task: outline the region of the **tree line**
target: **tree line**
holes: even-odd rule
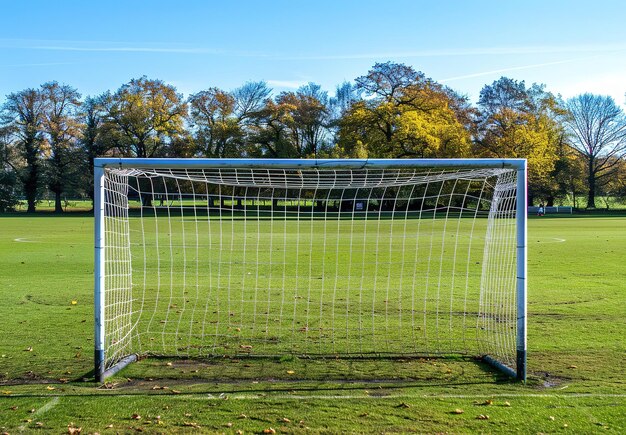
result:
[[[587,207],[596,208],[596,195],[626,196],[626,116],[611,97],[585,93],[565,101],[546,90],[544,85],[530,85],[505,77],[483,87],[476,106],[465,97],[407,65],[388,62],[376,64],[364,75],[338,86],[333,97],[313,82],[292,91],[275,94],[264,81],[244,83],[240,88],[228,91],[213,87],[198,92],[185,99],[174,87],[162,81],[141,77],[123,85],[116,91],[83,98],[75,88],[54,81],[7,95],[0,109],[0,211],[12,210],[22,197],[26,200],[28,212],[35,212],[38,201],[46,191],[54,194],[55,212],[63,212],[62,198],[93,195],[93,158],[99,156],[155,157],[268,158],[423,158],[471,157],[527,158],[529,167],[529,204],[544,202],[548,205],[567,195],[587,194]]]

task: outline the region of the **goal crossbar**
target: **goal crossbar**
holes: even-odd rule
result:
[[[233,349],[248,355],[258,341],[259,351],[330,355],[344,353],[405,354],[424,355],[473,354],[513,377],[526,380],[526,276],[527,264],[526,205],[526,159],[174,159],[96,158],[94,164],[95,262],[95,376],[99,382],[136,359],[136,355],[209,356]],[[423,350],[403,340],[384,342],[382,336],[397,328],[410,327],[428,346]],[[284,348],[275,345],[289,335],[301,340]],[[381,348],[368,348],[363,342],[381,339]],[[302,254],[308,249],[311,263],[304,264]],[[164,289],[169,286],[169,299],[163,306]],[[194,287],[197,300],[184,295]],[[164,343],[160,348],[151,347],[150,340]],[[186,339],[185,351],[181,344],[167,341]],[[166,232],[169,246],[160,246]],[[315,346],[309,350],[305,342],[315,340]],[[477,227],[485,227],[486,233],[478,236]],[[262,240],[254,231],[270,234]]]

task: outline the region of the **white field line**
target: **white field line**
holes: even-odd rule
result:
[[[338,400],[371,399],[407,399],[411,398],[432,399],[469,399],[482,400],[486,398],[552,398],[556,399],[585,398],[626,398],[626,394],[583,393],[558,394],[523,393],[477,394],[473,395],[459,394],[447,394],[439,395],[435,394],[431,395],[427,394],[411,394],[407,393],[383,395],[374,388],[372,394],[350,395],[325,395],[315,394],[309,395],[281,394],[277,395],[269,393],[265,394],[232,394],[222,393],[217,395],[197,393],[192,393],[194,400],[265,400],[283,399],[304,400],[317,400],[321,399]]]
[[[554,237],[546,240],[537,240],[536,243],[546,244],[551,243],[561,243],[566,242],[566,239]]]
[[[51,409],[59,403],[60,397],[56,396],[46,403],[40,408],[38,409],[32,414],[30,419],[35,422],[36,417],[42,415]],[[18,429],[21,433],[27,429],[27,424],[21,425]]]
[[[577,399],[592,398],[608,399],[613,398],[626,399],[626,394],[590,393],[556,393],[552,394],[544,393],[504,393],[492,394],[488,393],[482,394],[412,394],[408,393],[390,394],[385,394],[377,388],[371,388],[370,393],[338,395],[334,394],[325,395],[321,394],[302,395],[294,394],[274,394],[270,391],[256,394],[246,393],[202,393],[198,392],[180,393],[176,397],[192,400],[299,400],[351,400],[370,399],[374,400],[397,399],[464,399],[483,400],[487,398],[498,398],[502,399],[525,398]],[[32,414],[33,418],[46,412],[58,403],[61,396],[57,396]],[[142,394],[106,394],[99,397],[122,397],[126,398],[141,397],[164,397],[168,395]],[[29,397],[44,397],[34,395]],[[24,425],[19,429],[25,429]]]

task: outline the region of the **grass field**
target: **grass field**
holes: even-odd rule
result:
[[[241,215],[198,217],[184,216],[130,218],[130,254],[111,249],[110,270],[117,270],[104,285],[111,289],[106,324],[112,354],[140,354],[189,356],[226,355],[234,357],[301,355],[332,357],[349,355],[355,357],[459,354],[478,355],[491,348],[496,334],[502,344],[496,351],[511,363],[515,358],[515,315],[505,315],[513,311],[515,288],[514,263],[506,264],[501,252],[512,252],[514,221],[501,219],[499,228],[507,230],[511,249],[495,251],[483,262],[487,220],[455,217],[436,219],[325,219],[245,218]],[[509,310],[480,302],[481,274],[483,267],[497,267],[501,274],[491,280],[500,284],[485,299],[508,290]],[[131,256],[135,289],[131,293],[126,266]],[[478,319],[478,312],[485,310],[494,315]],[[328,376],[318,371],[317,378]],[[299,376],[312,374],[310,369]]]
[[[529,222],[529,382],[525,385],[513,382],[475,361],[432,359],[354,364],[342,361],[312,361],[290,358],[248,363],[232,359],[191,364],[184,360],[149,359],[136,363],[101,387],[90,381],[93,359],[93,262],[92,219],[85,215],[24,217],[6,215],[0,221],[0,432],[17,433],[27,431],[68,432],[68,427],[82,428],[83,433],[156,432],[193,432],[260,433],[271,428],[278,432],[336,433],[341,432],[524,432],[622,433],[626,431],[626,315],[626,250],[626,217],[579,216],[531,218]],[[376,382],[368,381],[376,371],[389,375]],[[318,376],[299,377],[304,372]]]

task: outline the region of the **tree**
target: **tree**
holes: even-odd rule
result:
[[[106,113],[106,120],[109,126],[117,130],[120,136],[120,144],[124,153],[142,158],[164,156],[168,153],[168,145],[173,141],[175,137],[184,133],[184,122],[187,111],[187,106],[181,95],[177,93],[175,88],[158,80],[149,80],[145,76],[138,79],[134,79],[124,85],[114,94],[107,93],[103,97],[103,102]]]
[[[27,213],[34,213],[36,209],[36,204],[42,176],[42,149],[43,139],[41,130],[44,113],[44,107],[45,103],[39,91],[35,89],[30,88],[19,92],[8,95],[2,107],[0,118],[3,127],[7,129],[6,131],[12,146],[16,148],[20,163],[11,164],[23,186],[27,202]]]
[[[253,115],[263,109],[267,99],[270,97],[272,91],[263,80],[256,82],[248,82],[233,91],[232,95],[234,99],[234,112],[240,122],[246,123]]]
[[[529,175],[529,203],[533,204],[533,198],[542,192],[551,191],[557,187],[549,185],[555,181],[554,173],[558,159],[557,152],[564,136],[559,117],[564,113],[555,97],[550,93],[545,91],[544,86],[534,84],[528,89],[524,82],[502,77],[491,85],[485,86],[481,91],[478,104],[479,110],[474,131],[475,153],[480,156],[503,158],[524,158],[528,159]]]
[[[295,92],[283,92],[276,99],[277,104],[285,108],[287,115],[283,119],[289,131],[288,135],[296,157],[303,158],[317,158],[319,153],[326,144],[327,129],[329,112],[328,105],[328,96],[326,92],[321,90],[320,86],[313,82],[301,87]]]
[[[622,202],[622,204],[626,203],[626,158],[621,158],[615,168],[615,175],[609,178],[607,183],[604,187],[604,190],[607,195],[616,199],[617,200]],[[608,201],[606,201],[606,205],[608,209]]]
[[[194,137],[198,150],[203,156],[220,158],[229,157],[239,157],[241,153],[241,146],[243,139],[243,131],[240,124],[240,120],[235,113],[236,101],[232,94],[216,88],[209,89],[189,96],[190,115],[195,128]],[[250,109],[246,104],[244,111]]]
[[[339,123],[338,144],[344,155],[358,157],[460,157],[466,155],[470,148],[470,135],[459,116],[463,98],[411,68],[401,64],[385,63],[375,65],[366,75],[356,79],[356,90],[365,97],[353,102]]]
[[[15,206],[19,203],[18,190],[18,183],[16,171],[17,162],[16,149],[12,146],[10,128],[4,127],[0,129],[0,212],[4,212],[14,210]]]
[[[619,166],[621,160],[626,153],[626,118],[622,110],[615,103],[611,97],[586,93],[572,98],[567,101],[567,107],[569,114],[566,123],[567,129],[570,135],[570,144],[586,162],[586,174],[588,193],[587,208],[595,208],[595,201],[597,190],[608,182]]]
[[[247,142],[248,148],[247,153],[252,156],[259,157],[282,158],[294,158],[299,157],[298,152],[294,145],[290,136],[290,125],[293,123],[290,112],[294,109],[288,102],[282,101],[277,102],[271,99],[267,99],[263,108],[253,113],[250,118],[249,132]]]
[[[88,97],[83,101],[78,114],[81,129],[80,138],[81,158],[82,162],[79,166],[87,169],[81,178],[87,186],[87,193],[93,202],[93,184],[94,158],[103,156],[111,150],[122,148],[121,144],[122,140],[120,132],[115,128],[113,124],[106,122],[106,114],[104,102],[107,97],[107,93],[96,97]]]
[[[45,143],[44,153],[46,158],[46,175],[48,187],[55,195],[55,213],[63,212],[62,203],[62,195],[64,191],[76,177],[78,173],[78,148],[77,143],[80,131],[77,113],[80,106],[80,95],[77,90],[67,85],[61,85],[55,81],[41,85],[41,93],[44,104],[42,120],[42,130]]]
[[[350,109],[357,101],[361,100],[361,96],[355,85],[349,82],[345,81],[342,84],[337,86],[334,97],[329,98],[328,105],[329,115],[329,119],[327,124],[329,131],[332,135],[332,140],[334,144],[338,144],[341,122]],[[334,154],[338,151],[335,147],[330,154]]]

